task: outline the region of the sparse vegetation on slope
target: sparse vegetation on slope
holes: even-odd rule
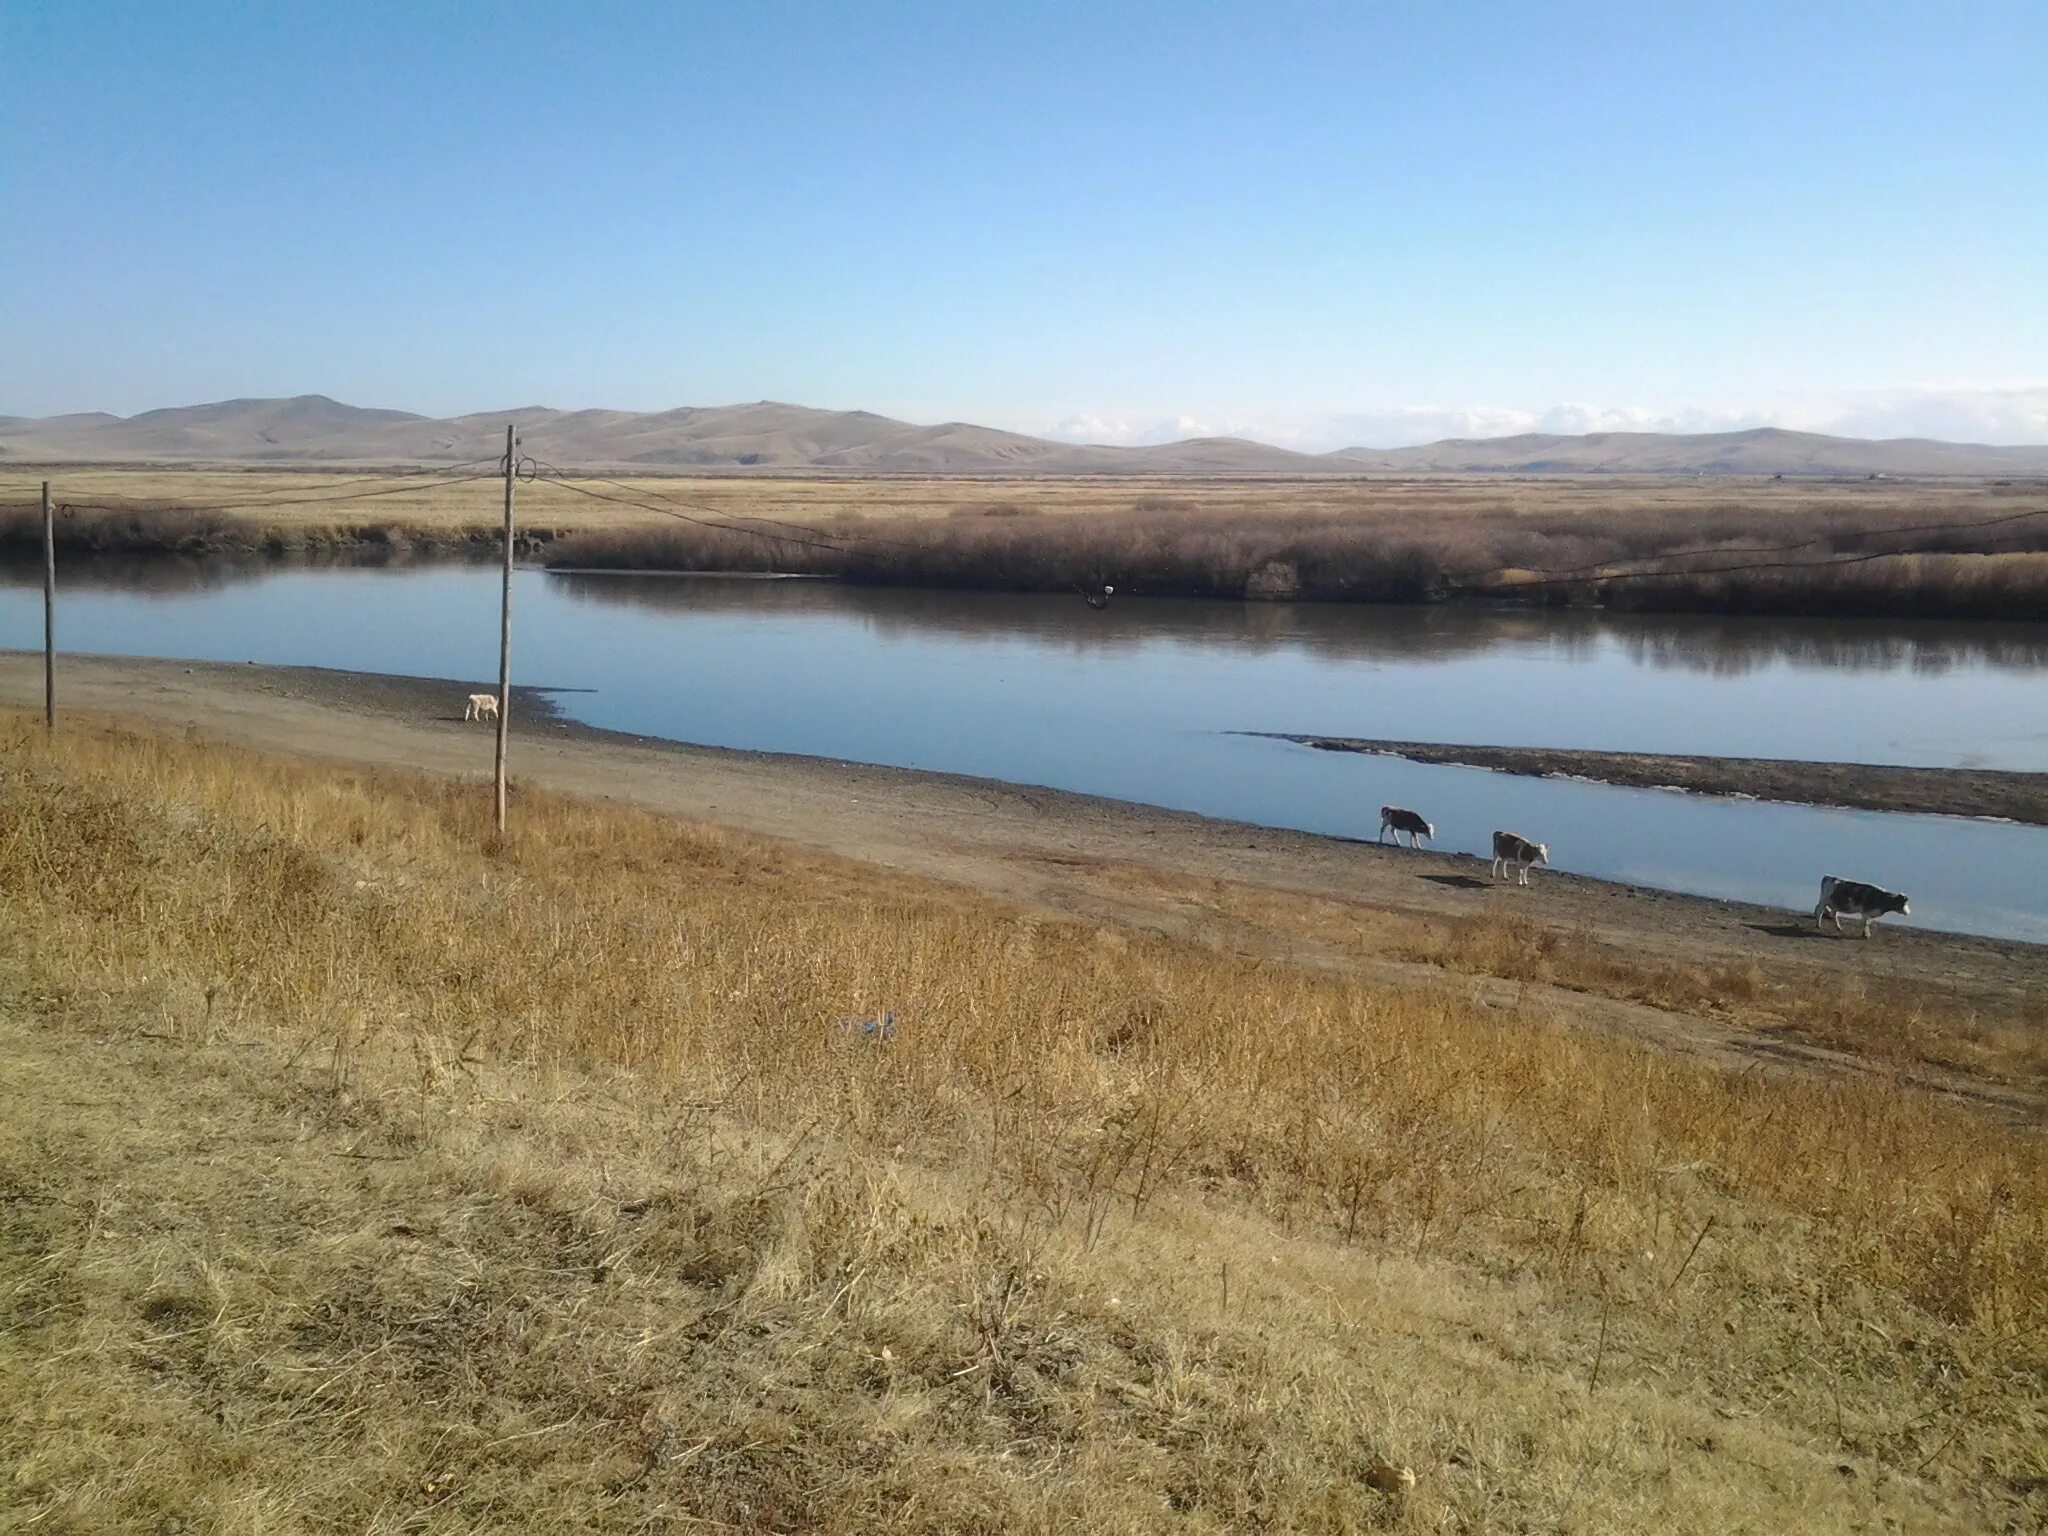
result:
[[[2022,1527],[2048,1509],[2039,1381],[2048,1364],[2048,1159],[2037,1135],[1884,1082],[1725,1073],[1430,991],[1387,990],[1115,929],[1047,920],[957,892],[647,815],[523,794],[516,841],[486,850],[484,800],[466,785],[270,762],[167,736],[69,726],[52,744],[17,719],[0,745],[0,967],[11,1113],[0,1152],[0,1346],[0,1502],[58,1531],[197,1519],[221,1529],[725,1526],[789,1530],[1727,1528]],[[895,1011],[889,1039],[837,1026]]]

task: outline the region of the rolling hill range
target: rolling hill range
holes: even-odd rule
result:
[[[43,418],[0,417],[0,463],[162,463],[356,465],[449,464],[497,457],[506,421],[517,422],[530,452],[560,466],[658,470],[797,470],[888,474],[1207,475],[1398,474],[1703,474],[1814,476],[2048,476],[2048,447],[2002,447],[1916,439],[1864,440],[1770,429],[1714,434],[1608,433],[1445,441],[1416,447],[1305,454],[1237,438],[1201,438],[1145,447],[1071,444],[959,422],[924,426],[861,411],[828,411],[770,402],[646,413],[532,407],[446,418],[356,407],[315,395],[285,399],[247,399],[156,410],[125,418],[95,412]]]

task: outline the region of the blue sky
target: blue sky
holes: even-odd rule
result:
[[[2048,4],[1946,4],[920,4],[95,4],[10,0],[0,24],[0,412],[35,415],[307,392],[437,414],[531,403],[647,409],[770,398],[1123,441],[1223,429],[1313,447],[1538,427],[1784,425],[2048,442]]]

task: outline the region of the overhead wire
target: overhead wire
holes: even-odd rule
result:
[[[861,544],[922,552],[925,546],[856,531],[837,532],[798,522],[755,514],[726,514],[700,515],[702,509],[685,508],[659,491],[643,489],[588,471],[572,471],[544,462],[540,466],[550,481],[570,490],[602,500],[631,505],[717,531],[746,534],[775,542],[845,554]],[[591,481],[624,492],[625,496],[607,496],[576,481]],[[790,532],[776,533],[735,525],[741,522],[763,523]],[[640,498],[660,497],[660,506]]]
[[[845,544],[769,532],[764,529],[741,527],[699,516],[672,506],[646,500],[618,482],[600,479],[600,483],[619,486],[631,493],[626,495],[608,494],[568,478],[564,472],[552,465],[542,465],[547,481],[577,494],[613,504],[631,506],[711,530],[746,535],[772,542],[842,554],[848,552]]]

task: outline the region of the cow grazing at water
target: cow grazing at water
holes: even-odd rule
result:
[[[1395,841],[1398,846],[1401,833],[1407,832],[1411,848],[1418,846],[1418,839],[1434,839],[1434,826],[1414,811],[1394,806],[1382,806],[1380,810],[1380,832],[1376,841],[1383,841],[1390,828],[1395,834]]]
[[[1495,878],[1504,878],[1510,863],[1515,867],[1519,885],[1530,885],[1528,874],[1530,866],[1549,863],[1547,845],[1533,842],[1510,832],[1497,830],[1493,833],[1492,846],[1493,852],[1492,871]]]
[[[496,719],[499,713],[499,702],[496,695],[488,693],[476,693],[468,696],[464,717],[464,722],[489,718]]]
[[[1870,939],[1874,920],[1887,914],[1911,915],[1907,897],[1872,885],[1830,875],[1823,878],[1820,899],[1814,913],[1817,930],[1831,917],[1838,933],[1842,932],[1842,916],[1846,914],[1861,921],[1863,939]]]

